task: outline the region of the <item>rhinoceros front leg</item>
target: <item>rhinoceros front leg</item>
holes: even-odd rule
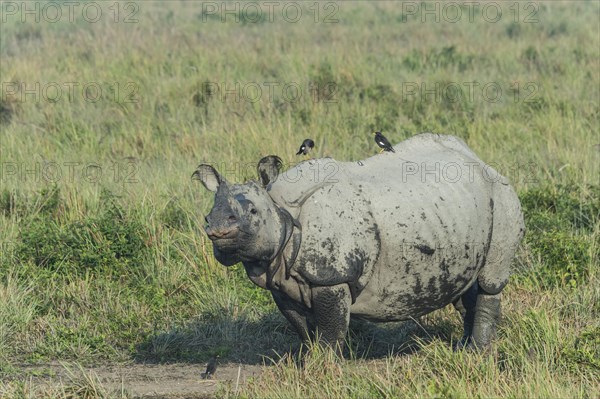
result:
[[[341,354],[350,319],[351,294],[347,283],[334,286],[313,287],[312,292],[312,304],[317,330],[317,335],[321,340],[335,349],[338,354]]]
[[[274,300],[280,311],[294,328],[304,343],[306,343],[314,338],[315,327],[308,310],[304,306],[293,301],[286,295],[278,291],[271,291]]]

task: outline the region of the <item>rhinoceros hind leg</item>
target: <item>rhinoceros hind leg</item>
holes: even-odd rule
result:
[[[500,304],[501,292],[508,282],[512,262],[519,244],[524,234],[523,218],[518,198],[513,189],[506,184],[500,184],[494,185],[494,195],[490,202],[490,207],[493,212],[493,220],[490,244],[485,257],[485,262],[478,275],[477,281],[479,286],[477,296],[471,341],[469,346],[479,348],[487,347],[496,334],[496,325],[500,317]]]
[[[472,340],[473,326],[474,322],[477,298],[479,287],[476,280],[471,287],[460,297],[453,304],[456,309],[460,314],[463,321],[463,325],[464,331],[463,336],[459,342],[455,345],[455,350],[463,349],[466,346],[470,344]]]
[[[477,301],[475,309],[475,314],[473,323],[472,338],[468,346],[472,349],[482,349],[488,346],[492,340],[496,337],[496,329],[497,323],[500,317],[501,308],[500,305],[501,294],[489,295],[491,294],[484,293],[480,287],[477,297]]]

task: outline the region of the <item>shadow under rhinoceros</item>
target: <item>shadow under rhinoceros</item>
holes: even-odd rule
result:
[[[451,339],[453,333],[457,335],[460,329],[448,321],[438,321],[431,325],[419,319],[400,322],[376,323],[360,320],[351,320],[346,353],[346,358],[351,357],[365,359],[377,359],[392,355],[396,356],[416,353],[427,343],[437,340],[442,341],[450,347],[454,344]]]
[[[201,317],[183,325],[151,335],[136,347],[135,360],[140,363],[204,363],[215,354],[219,354],[223,361],[252,365],[273,363],[289,353],[297,353],[300,346],[300,341],[295,331],[279,312],[275,311],[253,319],[246,316]],[[347,338],[348,345],[345,350],[345,358],[377,359],[392,355],[402,355],[418,352],[423,344],[438,339],[451,345],[451,334],[457,327],[448,322],[438,322],[434,325],[424,325],[418,321],[375,323],[352,319],[350,325],[350,332]]]

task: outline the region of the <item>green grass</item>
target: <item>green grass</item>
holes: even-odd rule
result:
[[[223,395],[250,397],[596,397],[600,394],[598,354],[600,319],[600,195],[599,104],[600,96],[598,3],[582,2],[537,2],[536,23],[523,23],[527,2],[521,4],[518,22],[503,2],[503,16],[496,24],[464,17],[457,24],[421,22],[419,16],[403,21],[402,8],[392,2],[340,3],[333,24],[321,22],[329,10],[322,2],[318,24],[307,9],[299,23],[288,23],[278,14],[273,22],[252,23],[256,14],[241,15],[240,23],[202,15],[201,3],[139,4],[138,23],[113,22],[108,3],[101,3],[106,17],[94,24],[77,17],[76,23],[26,22],[10,15],[0,27],[0,75],[3,83],[0,101],[1,158],[0,221],[0,365],[1,391],[15,397],[68,396],[69,392],[40,393],[26,383],[19,364],[70,361],[88,364],[137,361],[204,361],[217,351],[225,361],[261,362],[262,356],[276,357],[297,340],[265,291],[254,288],[239,265],[226,270],[213,260],[211,245],[202,231],[203,216],[211,208],[211,196],[189,177],[199,162],[213,162],[232,181],[254,178],[256,161],[266,154],[279,154],[287,165],[297,162],[294,154],[304,137],[316,140],[316,155],[345,160],[365,158],[378,152],[370,133],[380,129],[394,143],[425,130],[461,136],[480,157],[511,179],[523,204],[527,230],[503,304],[504,315],[497,344],[488,354],[452,353],[450,342],[460,337],[460,323],[452,310],[444,309],[411,324],[374,325],[354,322],[350,338],[351,359],[339,365],[319,349],[310,354],[304,369],[284,360],[237,391],[224,384]],[[72,389],[98,389],[99,382],[77,376]],[[293,102],[285,87],[296,87],[303,96]],[[238,82],[240,99],[222,94]],[[53,84],[63,87],[61,98],[54,102]],[[501,97],[481,89],[501,87]],[[98,86],[104,95],[91,102]]]

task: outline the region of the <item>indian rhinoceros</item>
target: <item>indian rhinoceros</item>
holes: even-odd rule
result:
[[[341,162],[328,158],[305,161],[280,174],[282,163],[277,156],[264,157],[258,164],[259,181],[231,185],[211,165],[201,164],[193,174],[209,190],[216,193],[213,208],[206,217],[206,234],[212,240],[215,258],[226,267],[242,262],[249,278],[260,287],[270,290],[277,306],[305,342],[316,337],[331,345],[341,344],[345,337],[351,316],[374,321],[400,321],[420,316],[453,303],[462,315],[465,331],[459,347],[481,348],[487,346],[494,337],[499,316],[501,292],[508,282],[511,263],[524,232],[524,225],[519,200],[506,178],[484,163],[457,137],[425,133],[413,137],[394,146],[395,153],[387,152],[356,162]]]

